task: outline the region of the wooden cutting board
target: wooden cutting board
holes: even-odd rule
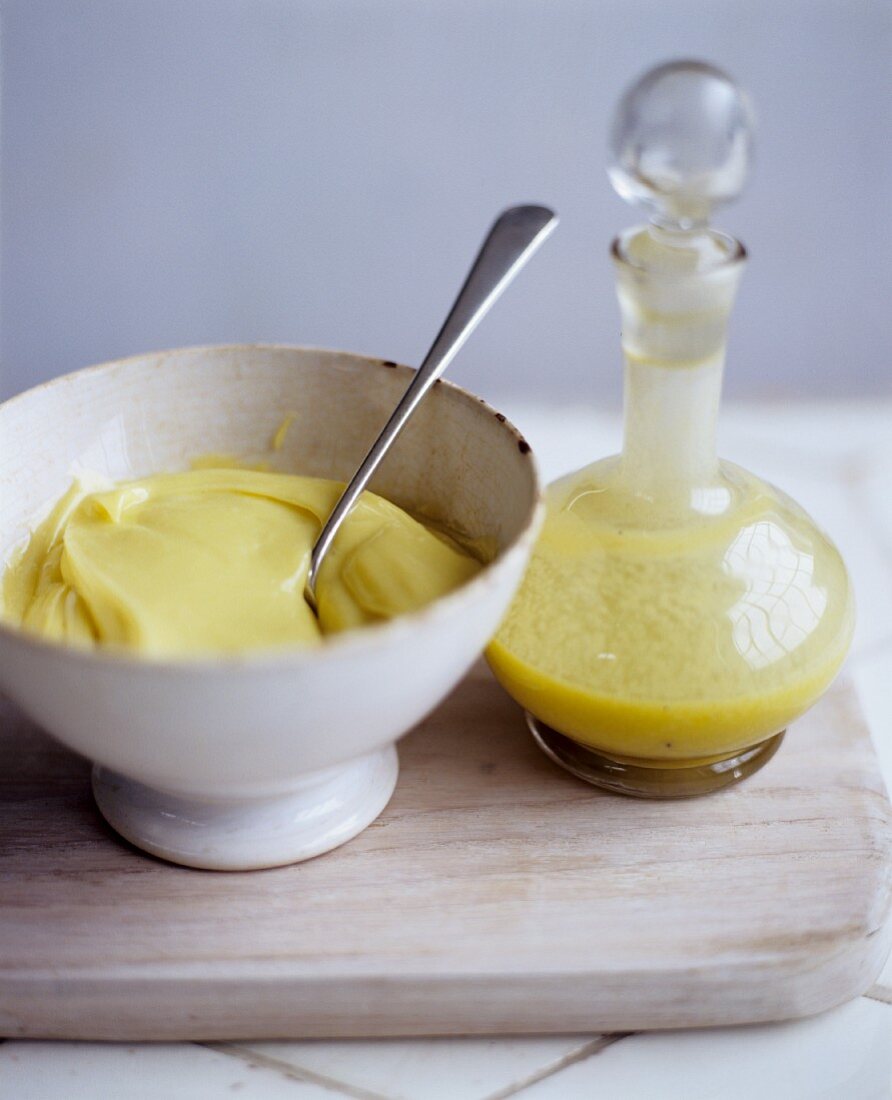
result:
[[[534,745],[515,707],[481,666],[401,747],[402,773],[394,799],[380,820],[349,845],[305,864],[251,873],[208,873],[165,864],[132,849],[109,830],[92,805],[88,764],[51,741],[6,703],[0,708],[0,1035],[94,1039],[221,1039],[628,1030],[765,1021],[812,1014],[863,992],[878,974],[889,946],[890,810],[869,739],[850,688],[843,682],[790,731],[778,754],[761,773],[734,789],[689,802],[639,802],[596,791],[555,768]]]

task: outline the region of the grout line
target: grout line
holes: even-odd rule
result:
[[[635,1032],[621,1032],[601,1035],[570,1052],[551,1064],[536,1071],[519,1081],[487,1096],[484,1100],[506,1100],[517,1095],[529,1087],[558,1073],[564,1069],[592,1057],[617,1042],[636,1034]]]
[[[883,985],[875,984],[862,995],[867,998],[885,1004],[892,1005],[892,989]]]
[[[281,1059],[252,1050],[252,1048],[230,1043],[201,1042],[196,1045],[230,1056],[248,1064],[277,1071],[288,1079],[304,1083],[311,1083],[357,1100],[390,1100],[381,1094],[358,1087],[292,1064]]]

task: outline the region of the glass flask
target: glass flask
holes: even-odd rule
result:
[[[497,679],[526,710],[529,728],[547,755],[582,779],[623,794],[660,798],[694,796],[735,783],[763,766],[777,750],[787,726],[823,695],[845,658],[853,633],[854,609],[849,579],[839,552],[799,505],[774,486],[717,456],[715,442],[728,320],[747,255],[742,243],[708,226],[713,207],[739,194],[752,155],[752,117],[746,96],[723,72],[698,62],[675,62],[648,72],[621,100],[613,133],[610,178],[622,197],[649,209],[651,224],[630,229],[613,242],[624,356],[624,438],[622,451],[553,482],[546,494],[547,516],[525,580],[487,655]]]

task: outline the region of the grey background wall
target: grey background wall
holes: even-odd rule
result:
[[[744,239],[752,256],[734,322],[727,388],[736,398],[864,396],[890,391],[892,128],[889,91],[892,7],[886,0],[312,0],[5,0],[0,4],[2,304],[0,311],[0,386],[4,395],[91,362],[159,347],[222,341],[277,341],[332,345],[410,362],[420,359],[492,214],[513,201],[544,200],[562,213],[562,227],[457,361],[451,375],[489,397],[508,392],[544,399],[618,401],[618,322],[606,249],[612,233],[638,218],[611,193],[603,170],[605,137],[617,94],[646,66],[679,54],[706,58],[726,67],[751,89],[760,118],[759,161],[745,200],[726,211],[721,224]]]

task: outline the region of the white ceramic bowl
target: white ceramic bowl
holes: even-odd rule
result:
[[[361,832],[385,807],[397,778],[395,743],[455,686],[496,629],[521,579],[541,518],[540,491],[530,449],[511,425],[479,399],[443,381],[435,386],[377,474],[372,488],[398,504],[473,535],[492,538],[499,549],[494,561],[466,586],[413,615],[327,640],[323,647],[208,659],[163,661],[64,647],[0,624],[0,687],[51,734],[94,761],[94,790],[100,809],[115,829],[144,850],[192,866],[226,869],[272,866],[311,857]],[[59,378],[0,405],[0,552],[5,558],[67,487],[79,466],[118,479],[183,468],[201,454],[256,455],[265,452],[276,468],[345,480],[351,474],[410,380],[410,368],[334,351],[274,346],[228,346],[181,349],[111,362]],[[271,439],[285,416],[294,414],[281,451],[270,452]]]

